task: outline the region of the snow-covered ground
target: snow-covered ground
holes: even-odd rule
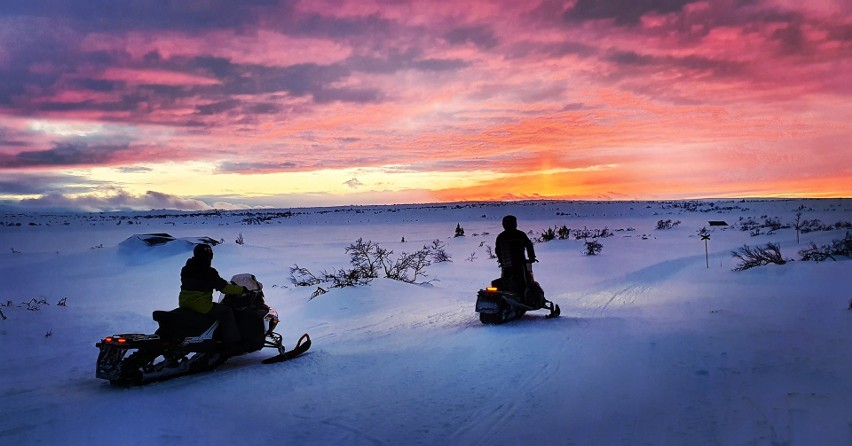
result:
[[[806,206],[802,218],[829,224],[852,221],[852,200],[722,200],[697,202],[547,202],[294,209],[291,216],[274,211],[191,214],[167,212],[47,215],[0,214],[0,309],[7,318],[0,320],[0,444],[173,445],[198,444],[310,444],[594,445],[607,444],[738,445],[743,444],[852,445],[852,261],[846,257],[818,263],[799,261],[798,250],[844,238],[846,229],[805,233],[797,244],[795,229],[741,231],[742,222],[772,219],[791,225],[800,205]],[[270,349],[234,358],[215,371],[134,388],[118,388],[95,378],[96,342],[109,334],[155,331],[150,312],[176,306],[180,270],[192,247],[181,240],[153,248],[126,240],[135,234],[162,232],[178,237],[208,236],[225,242],[215,247],[214,265],[224,277],[251,271],[264,283],[267,302],[279,311],[286,342],[291,346],[304,331],[312,334],[313,349],[295,361],[265,366],[259,360],[274,354]],[[552,226],[611,230],[598,256],[585,256],[583,240],[557,240],[537,244],[536,278],[562,310],[561,318],[546,320],[543,310],[502,326],[483,326],[474,311],[475,293],[500,273],[487,251],[500,231],[501,216],[518,215],[521,229],[539,233]],[[440,238],[453,261],[429,265],[426,286],[379,279],[364,287],[336,289],[309,301],[313,288],[294,287],[289,281],[289,267],[296,263],[313,271],[349,266],[344,248],[361,237],[398,253],[417,249]],[[732,249],[778,242],[785,257],[796,261],[735,272]],[[706,227],[710,232],[708,258],[698,231]],[[660,220],[680,222],[671,229],[655,229]],[[726,220],[729,227],[709,226],[709,220]],[[457,223],[465,229],[465,237],[453,237]]]

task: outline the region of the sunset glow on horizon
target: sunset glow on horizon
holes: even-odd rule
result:
[[[770,197],[852,197],[852,3],[846,0],[736,0],[390,1],[382,0],[119,2],[104,0],[10,0],[0,7],[0,208],[102,210],[279,207],[533,199],[619,200]]]

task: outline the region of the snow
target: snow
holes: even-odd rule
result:
[[[796,261],[735,272],[731,250],[774,242],[788,259],[813,242],[820,245],[845,237],[846,229],[805,233],[798,244],[793,228],[753,236],[737,227],[740,218],[794,220],[797,207],[805,205],[803,217],[829,223],[852,220],[852,200],[725,200],[690,202],[546,202],[348,207],[292,210],[292,215],[256,220],[267,211],[192,214],[177,212],[0,215],[0,309],[7,318],[0,321],[0,444],[174,445],[193,444],[448,444],[457,445],[738,444],[852,445],[852,328],[850,258],[817,263]],[[96,342],[111,334],[155,331],[152,311],[176,306],[180,269],[193,247],[184,240],[151,247],[126,241],[142,233],[168,233],[181,240],[209,236],[218,241],[213,264],[224,277],[250,271],[263,283],[267,301],[281,314],[280,330],[291,347],[304,331],[314,339],[311,351],[293,362],[260,365],[271,349],[233,358],[215,371],[132,388],[115,387],[95,378]],[[500,218],[508,213],[518,216],[521,229],[538,233],[552,226],[612,230],[599,256],[584,256],[582,239],[537,243],[536,278],[562,310],[560,319],[544,319],[545,310],[501,326],[483,326],[473,310],[476,292],[500,273],[485,251],[500,231]],[[311,300],[312,289],[289,284],[289,267],[296,263],[313,271],[349,266],[344,248],[360,237],[397,252],[414,250],[439,238],[454,261],[429,265],[429,284],[416,285],[378,278],[368,286],[336,289]],[[658,220],[681,221],[673,229],[655,230]],[[708,258],[698,230],[710,230]],[[731,227],[709,227],[708,220],[726,220]],[[457,223],[465,229],[465,237],[452,237]]]

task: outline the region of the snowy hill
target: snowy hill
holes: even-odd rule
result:
[[[680,202],[542,202],[384,206],[193,213],[165,212],[98,214],[0,214],[0,308],[6,318],[0,321],[0,444],[174,445],[195,444],[445,444],[462,445],[735,444],[852,445],[852,327],[850,258],[802,262],[798,252],[813,243],[820,246],[845,237],[852,217],[852,200],[721,200]],[[180,268],[191,253],[191,242],[147,246],[123,243],[135,234],[166,233],[179,239],[207,236],[218,241],[213,264],[224,277],[251,271],[264,283],[267,302],[278,310],[285,341],[291,346],[302,332],[310,332],[314,346],[306,356],[284,364],[262,365],[259,360],[274,354],[269,350],[236,357],[215,371],[124,390],[94,378],[95,343],[108,334],[155,331],[151,311],[176,307]],[[549,228],[565,226],[574,231],[607,229],[600,255],[584,256],[584,238],[537,242],[536,278],[562,310],[562,317],[546,321],[543,311],[502,326],[483,326],[473,310],[476,292],[500,273],[489,253],[504,214],[517,215],[520,228],[537,236]],[[376,278],[369,286],[334,289],[311,300],[312,288],[294,287],[287,278],[294,263],[313,270],[348,266],[344,248],[360,237],[397,252],[414,250],[437,239],[443,241],[453,261],[429,265],[425,285]],[[776,242],[789,262],[734,272],[738,261],[730,251]],[[791,226],[802,205],[802,219],[821,222],[798,236]],[[457,224],[465,228],[465,237],[452,237]],[[700,230],[710,235],[706,257]],[[729,226],[709,226],[711,220],[725,220]]]

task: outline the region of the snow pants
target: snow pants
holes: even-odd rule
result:
[[[207,314],[216,318],[219,322],[218,330],[223,342],[228,343],[238,343],[241,339],[240,334],[233,311],[229,306],[214,302],[212,308]]]
[[[505,288],[516,293],[522,297],[522,303],[538,309],[543,306],[545,300],[543,291],[538,283],[532,280],[525,267],[517,268],[502,268],[501,277]]]
[[[527,286],[526,270],[522,267],[503,267],[501,270],[501,278],[503,282],[503,285],[507,290],[512,291],[522,296]]]

